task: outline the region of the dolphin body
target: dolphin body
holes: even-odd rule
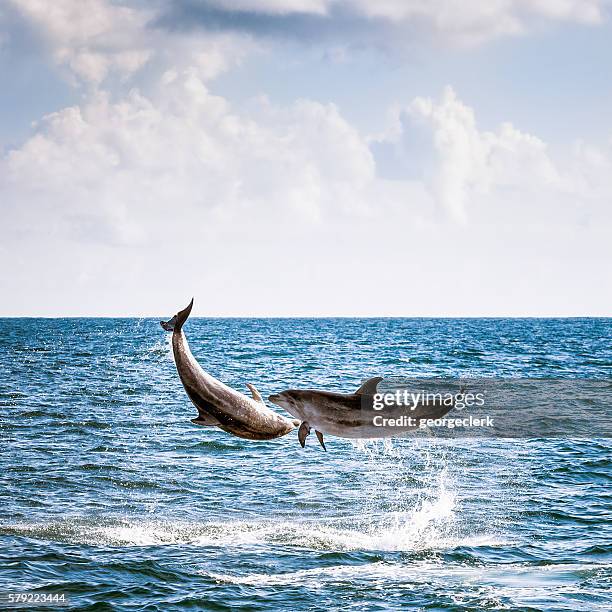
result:
[[[299,390],[293,389],[269,396],[270,401],[282,407],[289,413],[301,421],[298,433],[299,442],[304,448],[306,438],[313,427],[322,448],[326,450],[323,434],[327,434],[345,438],[390,438],[418,429],[423,420],[441,418],[453,408],[455,402],[446,404],[441,401],[422,403],[411,406],[401,405],[385,406],[383,410],[375,410],[373,397],[377,390],[377,386],[384,378],[376,377],[368,380],[353,394],[344,394],[314,390]],[[412,417],[412,421],[392,426],[377,426],[373,423],[376,416],[396,420],[402,417]]]
[[[204,371],[193,357],[182,328],[190,313],[193,305],[193,298],[189,305],[183,310],[179,312],[169,321],[160,323],[163,329],[172,332],[172,345],[175,362],[179,376],[188,396],[198,411],[198,418],[192,419],[193,423],[204,426],[216,426],[227,432],[242,438],[254,440],[265,440],[277,438],[285,435],[295,428],[299,423],[276,413],[266,406],[260,394],[252,384],[246,384],[252,393],[253,399],[231,388]]]

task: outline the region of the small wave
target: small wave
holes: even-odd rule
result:
[[[450,569],[446,566],[443,570],[440,563],[428,560],[413,560],[410,564],[385,561],[380,560],[358,564],[331,565],[275,574],[257,573],[242,575],[223,573],[219,573],[202,570],[197,573],[220,583],[264,587],[302,584],[345,583],[353,585],[358,581],[364,579],[378,583],[382,581],[404,580],[408,578],[413,581],[417,575],[424,581],[430,581],[433,572],[438,577],[442,572],[446,580],[473,576],[475,570],[468,566],[456,566]]]
[[[9,392],[1,392],[0,395],[0,399],[16,399],[27,398],[28,394],[24,392],[16,391],[11,391]]]
[[[278,586],[300,584],[305,583],[305,579],[316,579],[316,583],[333,581],[335,582],[352,581],[360,575],[370,578],[379,578],[397,572],[397,565],[379,562],[356,565],[337,565],[273,574],[256,573],[244,575],[224,574],[203,571],[197,572],[220,583],[256,586]]]
[[[258,545],[293,546],[316,550],[337,551],[414,551],[441,550],[459,547],[492,546],[498,543],[493,536],[474,534],[458,534],[454,524],[454,496],[443,490],[437,499],[423,502],[412,511],[387,513],[379,516],[361,517],[346,517],[342,520],[314,521],[300,521],[282,520],[213,522],[207,523],[164,521],[142,521],[131,519],[106,521],[82,519],[69,519],[48,524],[25,523],[6,525],[0,528],[0,533],[19,535],[31,538],[92,545],[124,546],[186,545],[221,547],[234,547]]]
[[[456,537],[439,532],[434,528],[425,528],[417,522],[413,523],[399,517],[388,517],[389,523],[364,529],[346,528],[332,525],[284,521],[211,523],[206,524],[159,521],[143,522],[121,522],[105,525],[100,523],[64,521],[45,524],[20,524],[6,525],[0,528],[0,533],[39,539],[91,545],[124,546],[190,545],[229,547],[266,544],[295,546],[317,550],[344,551],[419,551],[461,547],[496,546],[499,542],[493,536],[478,536]]]

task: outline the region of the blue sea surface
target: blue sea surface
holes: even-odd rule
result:
[[[592,438],[488,439],[412,437],[382,441],[351,441],[328,436],[325,453],[312,435],[302,450],[295,434],[265,442],[238,439],[218,429],[201,428],[189,422],[196,414],[176,374],[169,337],[153,319],[1,319],[0,324],[0,592],[64,592],[74,610],[612,610],[612,440],[598,436],[598,423],[592,423]],[[250,382],[264,395],[298,387],[354,392],[364,378],[375,375],[490,377],[612,378],[612,320],[600,319],[193,319],[184,326],[193,353],[205,370],[243,393]]]

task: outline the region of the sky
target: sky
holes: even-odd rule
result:
[[[430,0],[53,0],[2,0],[0,10],[0,316],[170,316],[195,296],[194,316],[612,316],[612,3],[608,0]]]

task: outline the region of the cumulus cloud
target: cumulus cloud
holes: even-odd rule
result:
[[[282,222],[299,227],[377,215],[415,220],[430,214],[433,201],[453,220],[469,220],[475,199],[499,201],[499,194],[514,193],[517,200],[539,201],[554,194],[575,194],[584,198],[607,188],[608,154],[582,145],[560,169],[542,140],[505,122],[495,131],[480,130],[473,111],[448,87],[439,100],[416,98],[398,114],[396,123],[385,136],[370,142],[331,105],[303,99],[287,106],[277,106],[262,98],[252,105],[250,113],[237,113],[227,99],[213,93],[196,68],[165,72],[147,95],[135,89],[117,98],[104,91],[91,92],[84,103],[57,111],[41,120],[33,136],[0,160],[0,197],[22,233],[42,235],[50,232],[63,239],[126,245],[159,243],[174,228],[184,232],[225,223],[254,224],[263,227]],[[385,172],[392,159],[395,170],[391,178]],[[13,230],[6,239],[20,237]]]
[[[51,3],[40,0],[8,0],[13,19],[19,18],[30,27],[49,51],[54,62],[65,69],[75,82],[98,86],[110,76],[127,80],[147,65],[154,64],[154,71],[159,72],[167,68],[197,68],[203,78],[212,79],[239,61],[256,47],[254,42],[230,33],[202,36],[182,34],[175,36],[171,32],[154,27],[153,23],[158,14],[154,5],[110,2],[106,0],[56,0]],[[11,38],[6,24],[4,38]]]
[[[236,115],[224,98],[212,94],[196,70],[164,73],[156,93],[149,98],[135,90],[115,101],[107,92],[94,92],[85,103],[50,114],[41,121],[35,135],[18,148],[9,152],[0,166],[5,201],[14,205],[10,215],[23,220],[22,226],[43,233],[53,228],[59,236],[124,244],[160,240],[170,227],[189,218],[194,223],[209,224],[220,218],[236,215],[270,219],[288,216],[312,223],[331,211],[355,214],[364,198],[363,191],[374,178],[374,162],[368,146],[355,129],[344,120],[334,106],[303,100],[285,108],[276,108],[263,100],[253,117]]]
[[[459,99],[451,87],[447,87],[439,101],[418,97],[398,114],[396,124],[387,137],[373,142],[373,150],[378,151],[383,163],[389,163],[389,157],[395,158],[395,166],[420,179],[429,187],[441,207],[457,219],[464,219],[470,198],[480,194],[490,194],[493,190],[507,188],[519,190],[524,193],[538,189],[553,190],[564,187],[560,175],[549,155],[546,144],[539,138],[521,131],[508,122],[502,124],[497,131],[481,131],[478,127],[474,111]]]
[[[144,65],[151,55],[143,36],[143,30],[151,15],[149,11],[113,4],[103,0],[86,0],[77,3],[71,0],[58,0],[50,3],[43,0],[9,0],[15,11],[32,24],[52,50],[54,61],[70,68],[77,76],[88,81],[100,82],[112,71],[122,75],[130,74]]]

